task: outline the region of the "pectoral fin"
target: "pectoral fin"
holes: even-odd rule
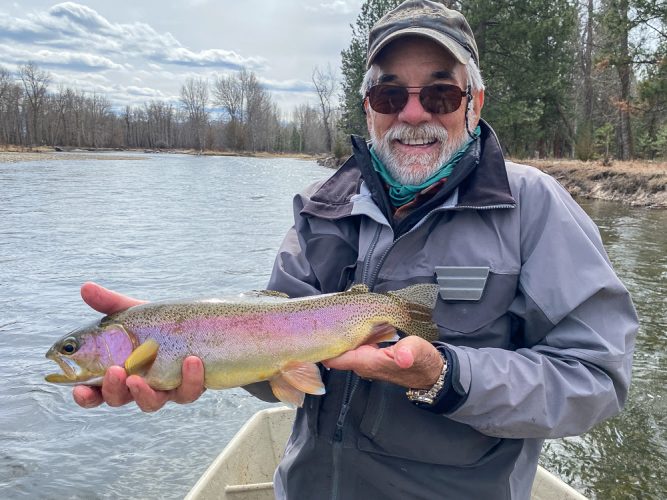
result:
[[[319,368],[313,363],[292,362],[288,364],[282,369],[280,374],[270,380],[270,385],[275,396],[288,405],[302,407],[305,393],[319,395],[325,394],[325,388],[321,378]]]
[[[136,348],[125,361],[124,366],[128,375],[138,374],[142,374],[146,372],[150,369],[158,354],[159,346],[158,342],[152,339],[148,339]]]
[[[369,335],[365,343],[368,344],[374,344],[382,342],[395,341],[399,339],[396,328],[388,323],[380,323],[373,326]]]

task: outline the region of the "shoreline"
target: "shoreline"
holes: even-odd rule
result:
[[[667,161],[615,161],[606,167],[601,161],[582,162],[574,160],[554,159],[538,159],[511,160],[535,167],[557,179],[574,197],[579,197],[621,202],[636,207],[659,208],[667,208]],[[65,151],[54,151],[52,147],[28,148],[5,147],[0,149],[0,164],[47,160],[70,160],[74,159],[89,160],[136,160],[137,156],[121,156],[125,153],[170,154],[183,154],[209,156],[232,156],[258,158],[288,158],[316,162],[330,168],[337,168],[335,162],[324,156],[314,154],[214,151],[126,149],[73,149]],[[105,154],[110,152],[121,153],[113,156]]]
[[[0,146],[0,163],[13,163],[25,161],[79,159],[85,160],[92,159],[131,159],[129,157],[122,157],[122,153],[143,154],[182,154],[196,156],[229,156],[259,158],[286,158],[310,161],[317,161],[326,157],[322,154],[254,152],[246,151],[224,151],[208,150],[200,151],[189,149],[158,149],[136,148],[56,148],[43,146],[31,148],[12,146]],[[108,153],[120,153],[112,157],[105,155]],[[132,160],[137,158],[133,155]]]
[[[578,197],[621,202],[635,207],[658,208],[667,208],[667,162],[649,161],[615,161],[610,165],[606,166],[600,161],[584,162],[573,160],[543,159],[545,160],[534,160],[516,161],[535,167],[557,179],[569,192],[574,197]]]

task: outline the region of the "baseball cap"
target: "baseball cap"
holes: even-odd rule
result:
[[[438,43],[454,55],[457,60],[463,65],[467,64],[471,56],[479,68],[479,59],[477,46],[471,28],[463,15],[459,12],[449,8],[438,2],[426,0],[407,0],[385,15],[373,26],[369,33],[367,60],[368,69],[382,49],[392,41],[405,36],[419,36],[428,38]]]

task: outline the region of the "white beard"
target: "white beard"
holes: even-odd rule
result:
[[[376,134],[373,127],[370,127],[371,140],[375,153],[395,180],[404,185],[418,185],[423,183],[449,161],[452,156],[465,144],[468,138],[465,129],[458,137],[450,137],[447,131],[444,127],[431,124],[412,126],[405,124],[397,124],[387,130],[383,137],[379,138]],[[394,150],[393,140],[407,141],[416,139],[431,142],[435,139],[440,145],[440,150],[429,153],[416,154],[412,155]]]

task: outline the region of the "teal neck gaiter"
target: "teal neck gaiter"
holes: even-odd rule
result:
[[[377,171],[383,180],[389,187],[389,197],[394,207],[400,207],[414,200],[418,193],[439,181],[449,176],[458,162],[468,149],[471,143],[479,137],[481,130],[479,126],[474,130],[474,139],[470,138],[445,164],[422,183],[418,185],[404,185],[395,180],[388,171],[385,166],[377,156],[373,148],[370,148],[370,152],[374,169]]]

